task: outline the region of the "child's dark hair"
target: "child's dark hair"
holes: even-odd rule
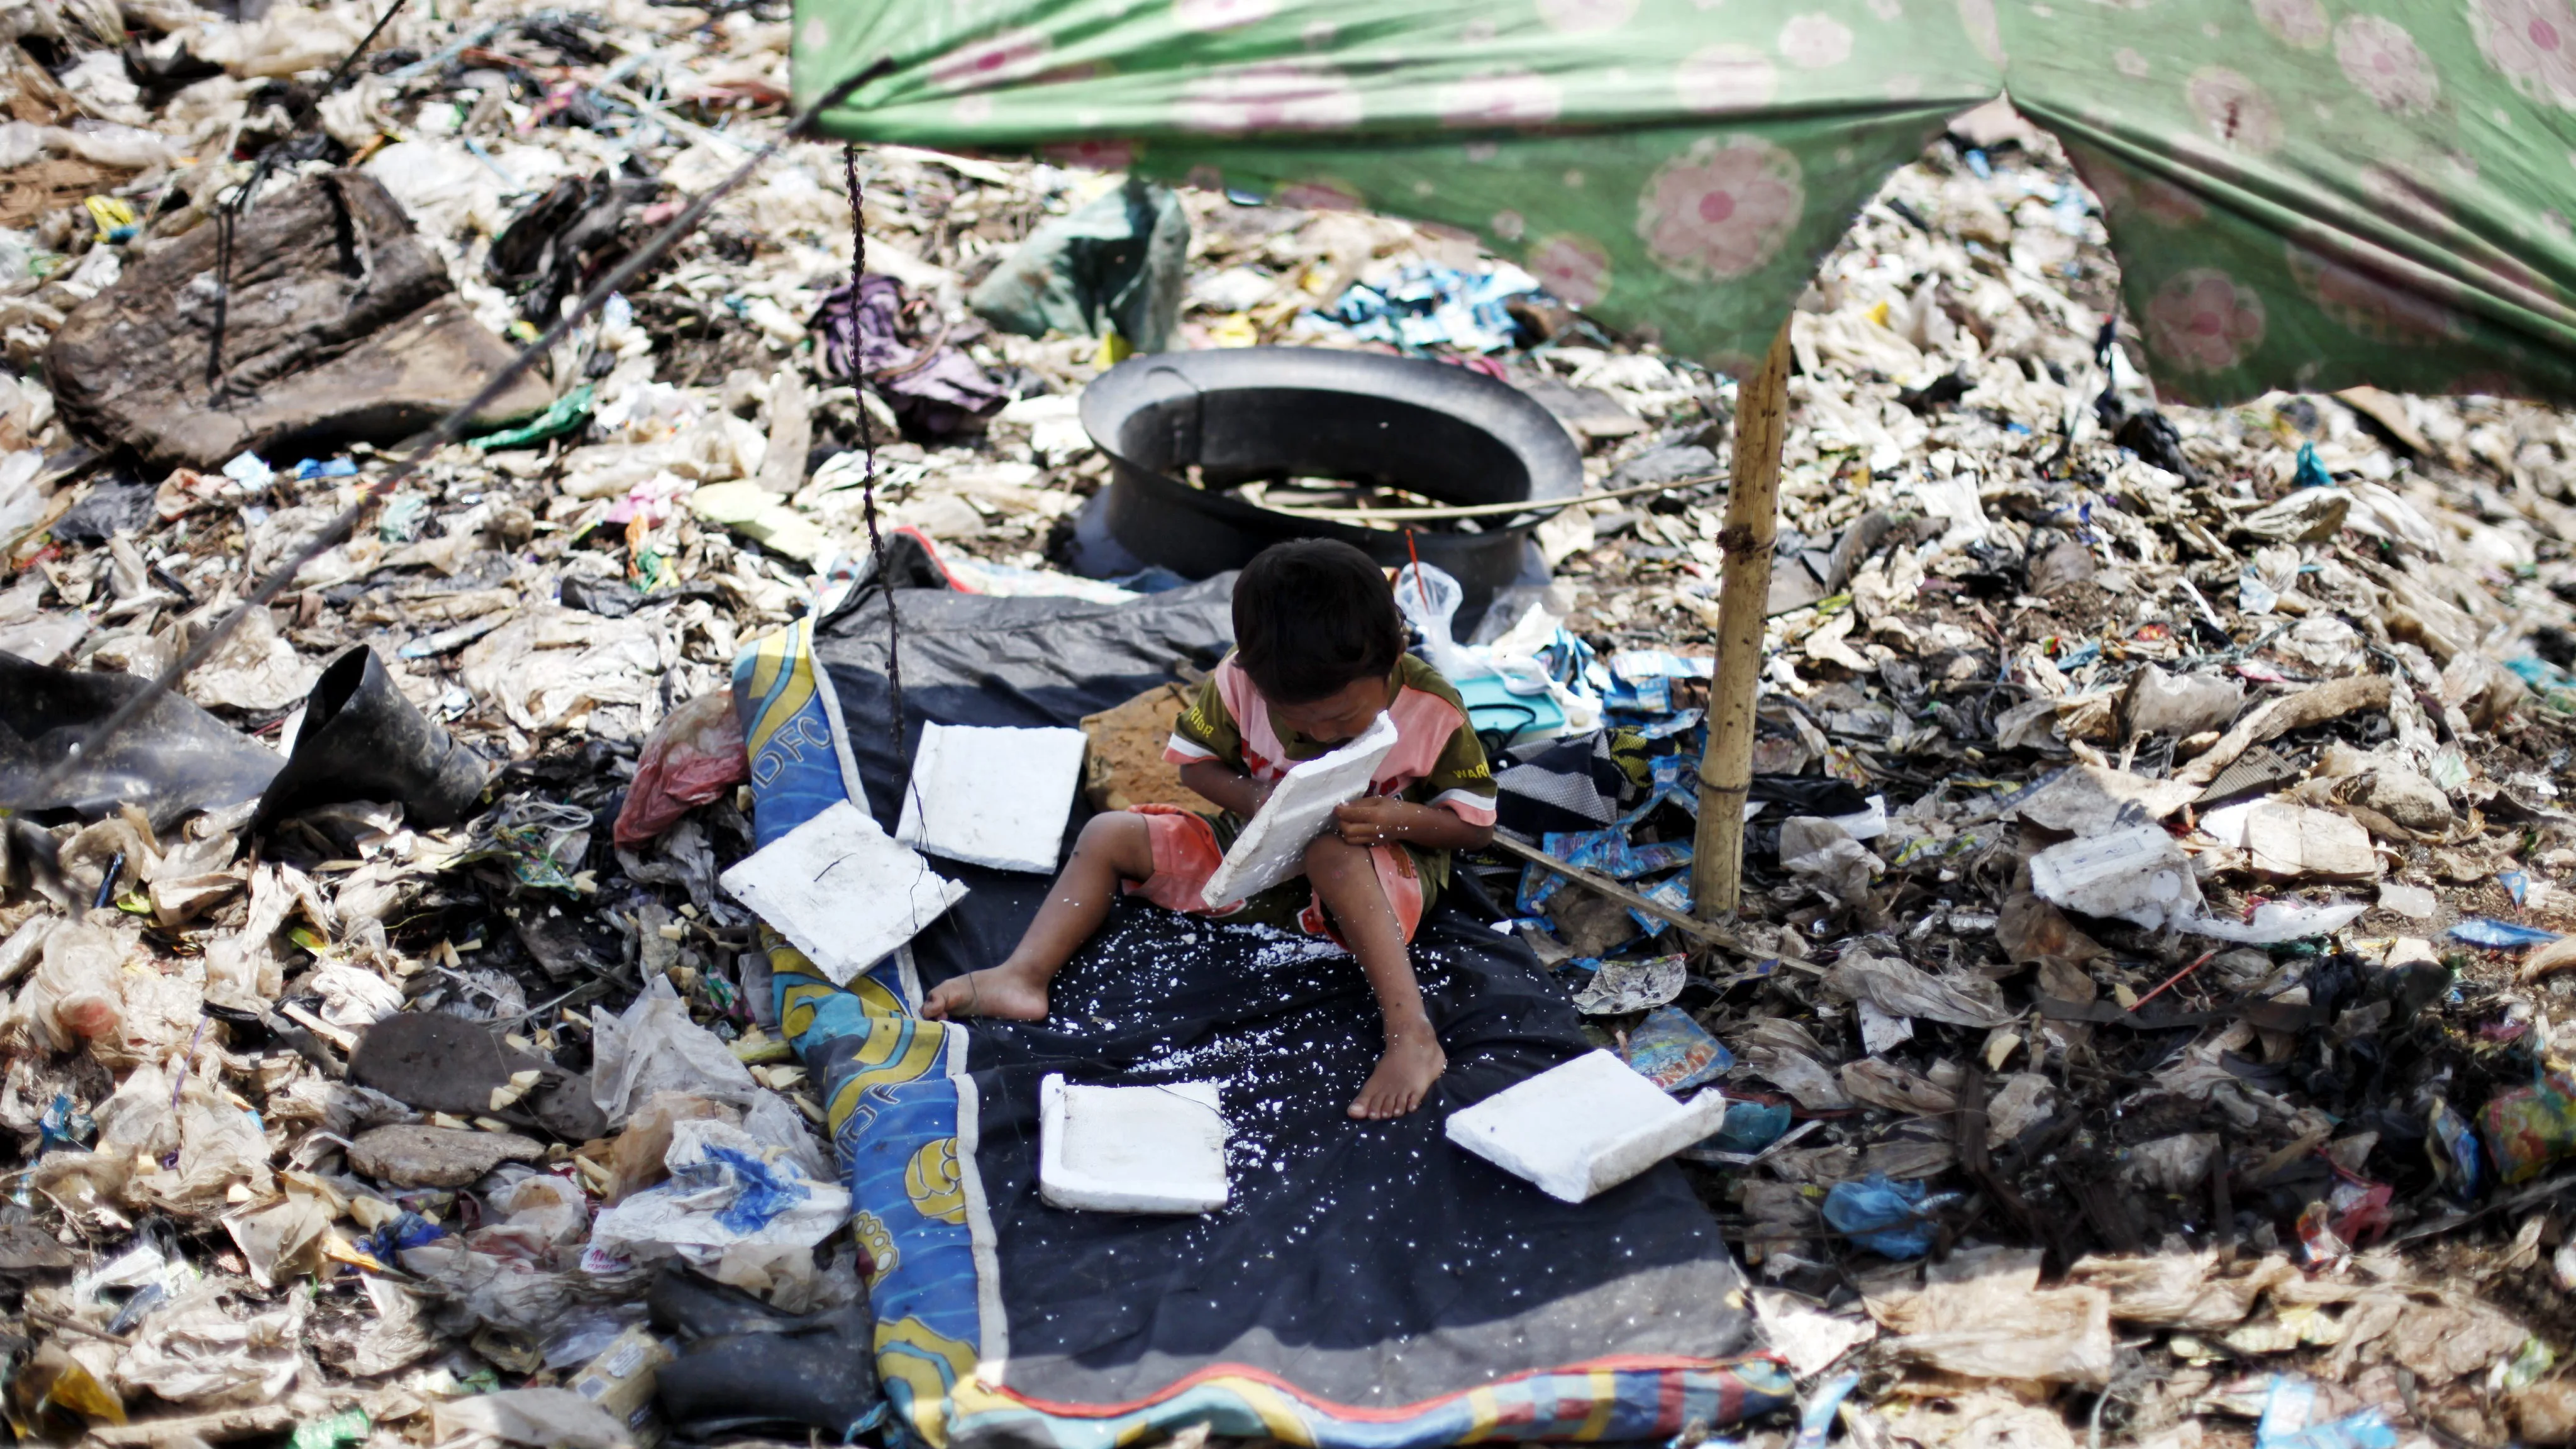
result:
[[[1342,541],[1311,539],[1282,543],[1266,549],[1241,571],[1231,599],[1238,662],[1262,692],[1275,702],[1295,705],[1323,699],[1361,679],[1388,677],[1406,648],[1406,633],[1385,575],[1365,553]]]

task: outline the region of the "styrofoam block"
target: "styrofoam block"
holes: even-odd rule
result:
[[[1226,908],[1303,871],[1303,852],[1309,844],[1331,826],[1335,809],[1365,793],[1379,764],[1397,743],[1398,733],[1390,714],[1381,712],[1363,734],[1339,748],[1291,767],[1245,828],[1201,891],[1206,905]]]
[[[923,727],[895,838],[930,854],[998,869],[1051,873],[1056,868],[1061,840],[1080,776],[1087,736],[1079,729],[951,726],[930,722]]]
[[[843,984],[907,942],[967,892],[964,885],[939,876],[920,854],[890,838],[867,812],[844,799],[724,872],[719,883],[803,952],[834,984]]]
[[[1578,1203],[1636,1176],[1667,1157],[1719,1131],[1726,1105],[1719,1091],[1705,1091],[1686,1103],[1675,1099],[1606,1050],[1595,1050],[1526,1080],[1450,1117],[1445,1128],[1449,1140],[1565,1201]]]
[[[1221,1209],[1229,1199],[1224,1150],[1230,1133],[1214,1081],[1117,1087],[1067,1084],[1059,1073],[1041,1080],[1040,1200],[1062,1209],[1141,1214],[1195,1214]]]

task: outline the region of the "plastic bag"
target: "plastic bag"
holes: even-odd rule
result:
[[[294,1384],[300,1370],[303,1332],[310,1300],[303,1294],[288,1294],[284,1305],[271,1313],[237,1314],[221,1305],[218,1288],[210,1286],[154,1314],[149,1331],[121,1356],[115,1371],[116,1386],[129,1395],[144,1389],[172,1403],[218,1405],[274,1402]]]
[[[2447,932],[2451,937],[2469,945],[2485,949],[2508,950],[2547,944],[2559,939],[2559,932],[2483,918],[2472,918],[2455,923]]]
[[[1115,332],[1137,352],[1161,352],[1172,346],[1186,279],[1191,223],[1177,196],[1167,187],[1134,178],[1070,214],[1044,221],[1008,259],[973,290],[968,302],[976,313],[1002,330],[1038,338],[1052,331],[1095,337]]]
[[[1731,1099],[1721,1131],[1698,1145],[1699,1150],[1743,1155],[1760,1152],[1786,1133],[1791,1125],[1792,1111],[1787,1103],[1767,1103]]]
[[[640,1259],[681,1253],[695,1261],[711,1261],[738,1247],[809,1249],[831,1235],[848,1217],[851,1195],[839,1185],[815,1181],[786,1149],[764,1145],[737,1126],[704,1118],[679,1121],[665,1162],[672,1179],[603,1211],[593,1224],[591,1247],[594,1253],[623,1254]]]
[[[123,972],[124,943],[115,933],[86,920],[57,929],[45,940],[42,960],[12,1012],[13,1023],[52,1051],[69,1050],[78,1040],[119,1039],[124,1029]]]
[[[1849,1236],[1855,1245],[1893,1259],[1916,1259],[1930,1252],[1936,1227],[1921,1213],[1928,1188],[1922,1180],[1894,1181],[1873,1173],[1865,1179],[1834,1184],[1821,1208],[1828,1224]]]
[[[636,774],[615,823],[614,840],[619,848],[636,849],[665,831],[691,808],[716,799],[749,778],[745,743],[730,691],[719,691],[695,698],[673,710],[654,731],[641,751]]]
[[[707,1097],[681,1092],[656,1092],[638,1108],[611,1148],[612,1181],[604,1197],[611,1206],[666,1177],[664,1162],[672,1144],[674,1127],[683,1120],[702,1119],[738,1123],[740,1115],[728,1104]]]
[[[256,1116],[224,1099],[218,1088],[192,1077],[183,1086],[177,1112],[180,1140],[176,1176],[155,1173],[151,1185],[157,1194],[179,1201],[221,1201],[235,1185],[245,1185],[253,1195],[265,1195],[273,1188],[269,1146]]]
[[[1499,656],[1494,651],[1460,644],[1454,637],[1454,617],[1464,601],[1464,589],[1453,576],[1434,565],[1410,563],[1396,573],[1393,583],[1398,608],[1407,623],[1423,637],[1422,653],[1453,686],[1464,687],[1469,681],[1490,676],[1499,678],[1511,693],[1523,695],[1549,695],[1549,676],[1534,658]]]
[[[834,1177],[834,1166],[801,1112],[783,1095],[773,1092],[760,1094],[743,1116],[743,1128],[749,1135],[769,1146],[783,1148],[811,1177],[822,1180]]]
[[[2489,1100],[2476,1114],[2480,1132],[2500,1180],[2507,1185],[2528,1181],[2550,1165],[2576,1153],[2576,1079],[2554,1073],[2530,1086],[2501,1093]]]
[[[657,976],[620,1018],[594,1011],[594,1063],[591,1081],[594,1099],[613,1126],[623,1126],[643,1103],[657,1092],[691,1093],[742,1106],[753,1102],[762,1091],[723,1041],[690,1020],[686,1006],[666,977]]]

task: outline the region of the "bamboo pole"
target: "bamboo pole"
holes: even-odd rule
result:
[[[1791,352],[1789,325],[1785,320],[1759,370],[1739,386],[1726,518],[1720,538],[1723,560],[1717,652],[1708,705],[1708,737],[1699,772],[1699,805],[1692,878],[1694,914],[1707,921],[1734,914],[1740,902],[1744,806],[1748,796],[1776,516],[1776,502],[1785,426],[1785,387]]]

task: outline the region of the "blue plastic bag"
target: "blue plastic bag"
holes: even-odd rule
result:
[[[1877,1173],[1860,1180],[1837,1183],[1828,1193],[1821,1212],[1829,1225],[1848,1236],[1857,1246],[1892,1259],[1913,1259],[1929,1253],[1934,1240],[1934,1225],[1921,1214],[1928,1189],[1922,1181],[1895,1182]]]
[[[2438,1096],[2433,1102],[2428,1118],[2427,1150],[2438,1177],[2451,1187],[2453,1194],[2463,1200],[2474,1200],[2482,1189],[2484,1160],[2479,1140],[2469,1121]]]
[[[2510,950],[2545,944],[2561,939],[2557,932],[2484,918],[2474,918],[2461,921],[2449,928],[2448,935],[2464,943],[2485,949]]]
[[[2368,1409],[2345,1418],[2319,1424],[2309,1422],[2316,1410],[2317,1393],[2314,1383],[2278,1375],[2272,1380],[2255,1439],[2256,1449],[2394,1449],[2399,1436],[2378,1408]]]
[[[1786,1133],[1791,1125],[1792,1111],[1787,1104],[1731,1100],[1719,1132],[1697,1145],[1699,1150],[1744,1155],[1760,1152]]]

